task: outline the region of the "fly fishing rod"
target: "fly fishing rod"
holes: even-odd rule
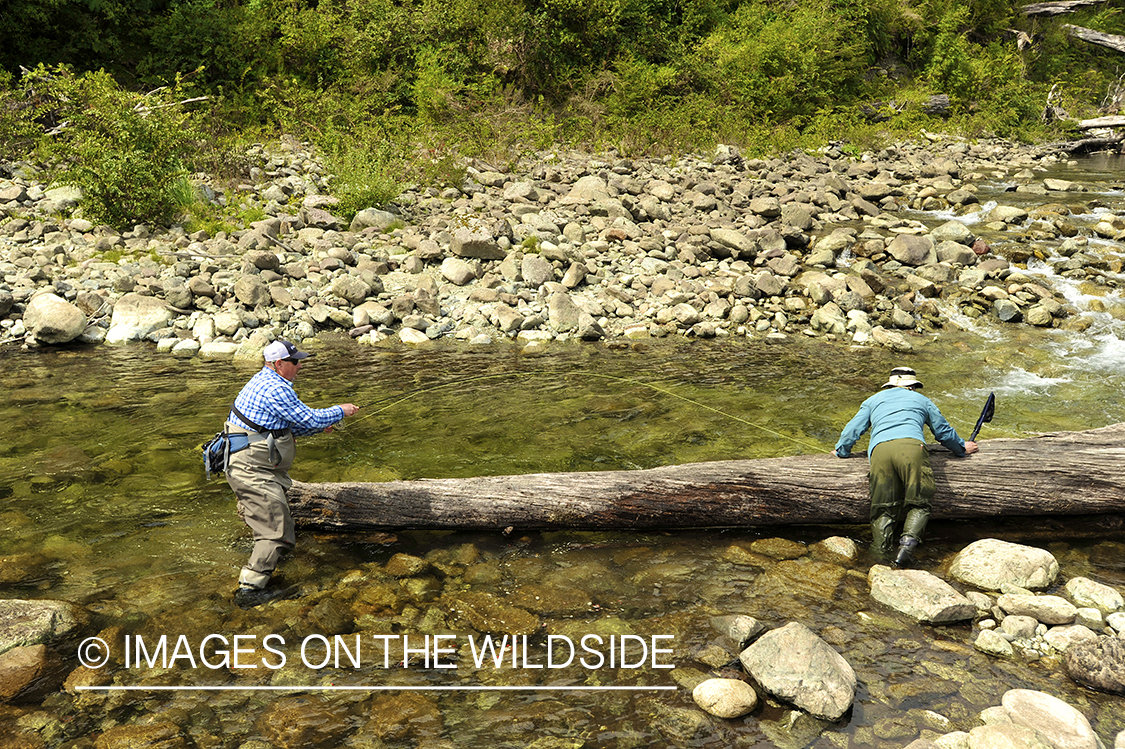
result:
[[[386,405],[349,422],[353,425],[421,395],[443,389],[477,381],[515,377],[528,377],[571,376],[594,377],[627,384],[645,387],[744,424],[819,452],[823,452],[824,448],[776,431],[764,426],[654,384],[630,378],[587,371],[561,372],[531,371],[492,374],[483,374],[457,380],[418,387],[403,394],[381,398],[359,407],[365,409],[382,404]]]

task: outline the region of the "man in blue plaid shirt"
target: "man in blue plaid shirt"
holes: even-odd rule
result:
[[[226,478],[237,496],[239,515],[253,532],[254,543],[249,562],[242,568],[235,600],[243,609],[282,597],[286,591],[276,589],[267,590],[266,586],[283,553],[295,546],[295,534],[286,495],[293,482],[287,474],[295,456],[295,436],[331,431],[334,424],[358,412],[358,407],[349,403],[315,410],[301,402],[292,386],[308,354],[285,341],[277,340],[263,350],[265,365],[242,389],[227,420],[228,431],[250,435],[250,446],[231,455]]]

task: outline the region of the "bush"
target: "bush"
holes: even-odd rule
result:
[[[83,214],[91,220],[122,228],[138,223],[166,224],[176,216],[180,206],[176,195],[182,195],[183,159],[192,142],[194,131],[190,115],[178,103],[185,95],[179,84],[145,95],[123,91],[105,71],[75,75],[68,67],[40,68],[25,75],[24,90],[40,100],[36,113],[48,112],[53,120],[61,123],[41,139],[41,154],[53,166],[55,180],[81,188]]]

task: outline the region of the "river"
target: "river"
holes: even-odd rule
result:
[[[771,703],[734,722],[703,718],[686,689],[643,691],[678,684],[670,669],[534,669],[527,663],[483,673],[461,659],[456,669],[287,668],[250,679],[204,668],[116,669],[114,685],[193,686],[221,685],[411,687],[439,712],[433,733],[384,731],[376,718],[389,691],[313,692],[343,727],[323,745],[408,746],[443,739],[451,746],[635,747],[694,746],[783,747],[903,746],[924,733],[966,729],[1010,687],[1044,689],[1081,709],[1107,744],[1125,727],[1125,698],[1084,691],[1068,681],[1056,658],[1033,663],[997,661],[972,650],[972,626],[920,627],[882,608],[868,597],[865,553],[855,564],[829,572],[804,555],[778,563],[746,562],[768,537],[811,544],[833,534],[867,542],[864,527],[800,527],[699,532],[478,534],[404,532],[394,536],[302,533],[282,575],[318,601],[340,598],[347,621],[329,626],[296,600],[244,613],[230,606],[230,592],[250,546],[225,480],[205,480],[198,445],[218,429],[235,394],[253,371],[225,361],[176,360],[143,345],[5,352],[0,377],[0,565],[6,598],[57,598],[89,607],[96,629],[118,625],[127,634],[187,636],[277,633],[291,643],[310,634],[394,634],[462,636],[442,601],[465,591],[512,597],[533,583],[557,594],[578,589],[589,601],[543,614],[544,633],[673,634],[671,661],[680,669],[707,670],[711,615],[744,612],[777,627],[796,619],[827,638],[856,669],[861,685],[853,711],[836,724],[816,721]],[[1057,430],[1079,430],[1125,421],[1125,330],[1113,311],[1117,291],[1074,283],[1067,295],[1092,321],[1085,333],[1047,331],[982,319],[922,340],[910,356],[795,337],[783,343],[728,339],[555,345],[527,355],[514,347],[357,348],[346,338],[307,342],[316,355],[297,380],[298,393],[312,406],[351,401],[365,407],[335,433],[301,439],[293,478],[308,481],[367,481],[532,472],[644,468],[686,462],[827,452],[856,407],[900,363],[916,368],[928,394],[964,436],[970,431],[989,392],[997,394],[996,418],[982,431],[981,440]],[[109,698],[61,696],[1,715],[52,747],[120,725],[171,721],[197,746],[237,746],[261,733],[253,717],[289,694],[254,690],[215,692],[179,691],[124,692]],[[1083,575],[1125,590],[1125,530],[1090,518],[1041,522],[998,517],[988,524],[933,521],[918,564],[936,570],[969,541],[988,535],[1044,546],[1057,555],[1065,578]],[[400,552],[432,560],[407,602],[382,613],[358,613],[366,584],[383,583],[382,566]],[[1113,179],[1115,165],[1090,161],[1065,179]],[[628,687],[634,691],[535,691],[551,684]],[[1121,195],[1109,184],[1099,203],[1120,210]],[[449,686],[483,686],[526,690],[445,691]],[[1032,263],[1029,271],[1050,274],[1048,265]],[[24,713],[40,716],[32,729]]]

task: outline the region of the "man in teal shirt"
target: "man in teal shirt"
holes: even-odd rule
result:
[[[881,556],[890,556],[897,525],[901,525],[899,548],[893,563],[900,568],[909,564],[915,548],[920,542],[930,515],[935,488],[933,475],[925,444],[923,427],[928,427],[937,440],[959,458],[978,451],[976,442],[964,442],[929,398],[916,391],[923,387],[912,368],[895,368],[881,391],[863,402],[857,413],[845,427],[833,452],[839,458],[850,458],[850,450],[865,432],[871,429],[868,451],[870,463],[869,475],[870,515],[874,551]]]

